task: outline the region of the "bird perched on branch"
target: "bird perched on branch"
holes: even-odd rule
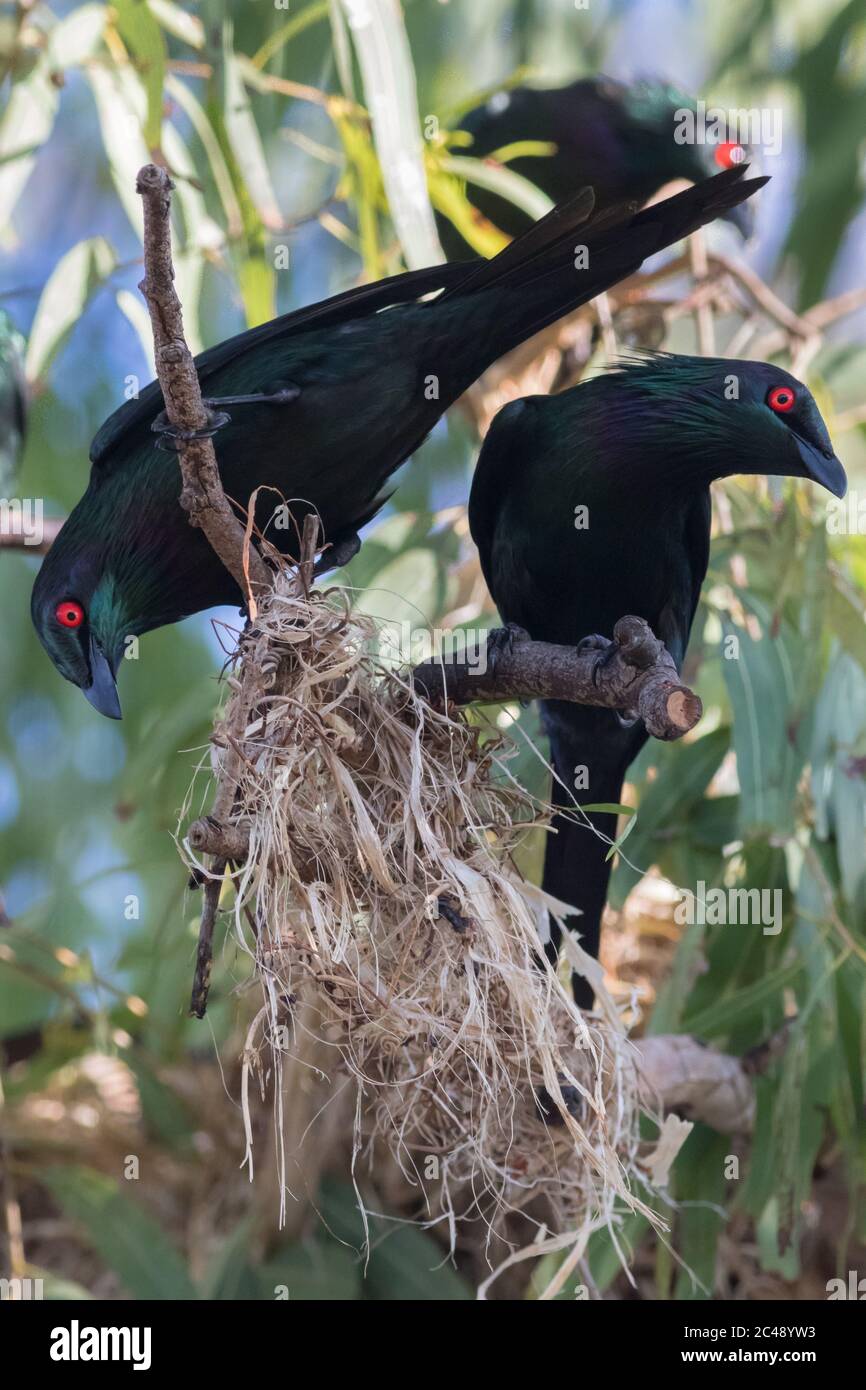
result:
[[[324,566],[342,564],[359,548],[358,531],[385,502],[381,488],[450,406],[492,362],[553,321],[636,270],[644,259],[747,198],[765,179],[744,180],[742,168],[731,170],[639,213],[621,210],[595,216],[589,189],[554,210],[494,259],[417,271],[357,289],[241,334],[196,358],[225,494],[243,509],[255,488],[277,490],[298,520],[317,510],[329,545]],[[46,558],[33,590],[31,609],[36,631],[61,674],[78,686],[100,713],[120,717],[114,674],[127,638],[217,604],[243,601],[243,596],[199,530],[191,528],[179,504],[181,480],[177,459],[156,444],[179,445],[162,413],[162,393],[155,382],[112,415],[93,440],[91,482]],[[267,538],[286,553],[296,553],[296,531],[270,527]],[[264,531],[279,499],[272,493],[259,496],[255,521]],[[419,297],[443,290],[433,301]]]
[[[665,82],[642,81],[629,85],[599,75],[556,88],[519,87],[501,91],[460,119],[458,127],[472,137],[472,144],[463,153],[484,160],[511,146],[531,142],[555,147],[550,153],[526,153],[507,160],[507,167],[532,182],[556,203],[581,184],[592,185],[599,209],[626,200],[643,204],[667,183],[681,179],[697,183],[717,171],[746,161],[748,151],[736,141],[728,138],[710,143],[687,139],[692,134],[682,113],[694,114],[696,101]],[[472,185],[467,196],[478,212],[510,236],[520,235],[532,222],[528,213],[489,190]],[[467,244],[449,219],[439,217],[440,240],[450,260],[467,254]],[[740,205],[723,214],[745,238],[752,234],[752,208]]]
[[[759,362],[661,355],[628,362],[555,397],[530,397],[508,404],[494,419],[481,452],[470,496],[469,521],[488,586],[504,622],[526,630],[533,639],[597,649],[603,662],[618,618],[631,614],[644,618],[681,668],[709,558],[712,480],[735,474],[767,474],[810,479],[841,498],[847,480],[814,399],[806,387],[783,369]],[[618,805],[626,771],[648,737],[641,721],[626,723],[615,711],[547,700],[541,704],[554,772],[552,801],[559,810],[546,846],[543,887],[584,915],[568,921],[581,935],[583,947],[596,956],[611,865],[606,856],[616,834],[616,813],[580,813],[578,803]],[[592,1004],[592,988],[576,976],[574,997],[584,1008]],[[552,918],[549,958],[556,959],[561,931]]]

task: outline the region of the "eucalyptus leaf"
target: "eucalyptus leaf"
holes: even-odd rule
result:
[[[116,256],[110,244],[103,237],[94,237],[78,243],[60,259],[48,279],[40,297],[29,338],[25,362],[26,377],[32,382],[42,378],[61,349],[73,328],[83,314],[92,295],[112,274],[116,266]]]
[[[90,1168],[58,1165],[40,1170],[40,1179],[67,1216],[74,1221],[109,1268],[118,1276],[129,1293],[139,1299],[168,1300],[190,1300],[198,1297],[180,1254],[154,1219],[113,1180]]]

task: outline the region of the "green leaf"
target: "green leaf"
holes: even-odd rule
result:
[[[36,381],[42,378],[84,312],[95,290],[107,280],[116,268],[116,257],[113,249],[103,237],[96,237],[80,242],[62,257],[47,280],[38,303],[28,343],[25,368],[29,381]]]
[[[223,108],[225,130],[238,170],[242,171],[244,181],[263,225],[273,231],[283,226],[283,219],[272,183],[264,148],[247,93],[240,64],[233,48],[233,28],[229,20],[224,23],[222,56],[224,88]]]
[[[144,138],[152,154],[158,151],[161,141],[163,94],[166,60],[166,45],[159,23],[143,0],[111,0],[117,18],[118,31],[134,58],[144,86],[147,98],[147,113],[144,125]]]
[[[198,1297],[179,1252],[167,1238],[154,1219],[120,1188],[120,1184],[89,1168],[56,1166],[39,1170],[39,1177],[67,1216],[77,1224],[108,1267],[120,1278],[127,1291],[138,1299],[167,1300],[192,1300]]]
[[[660,746],[647,756],[658,756],[657,777],[645,787],[640,801],[638,822],[629,846],[628,863],[622,855],[612,877],[609,894],[610,905],[617,909],[622,907],[630,891],[657,859],[661,845],[669,834],[671,825],[687,821],[693,806],[703,795],[727,752],[730,740],[730,729],[722,727],[692,742]]]
[[[93,1296],[88,1290],[78,1283],[41,1268],[31,1266],[31,1272],[28,1277],[41,1280],[43,1285],[42,1292],[45,1301],[64,1301],[77,1302],[91,1300]]]
[[[287,1296],[289,1301],[348,1301],[361,1299],[362,1293],[362,1265],[357,1255],[331,1241],[317,1238],[287,1248],[256,1271],[262,1298],[271,1299]]]
[[[150,1132],[160,1137],[164,1142],[173,1147],[182,1147],[190,1141],[195,1129],[195,1122],[186,1104],[177,1093],[161,1080],[152,1066],[139,1051],[130,1048],[124,1058],[135,1076],[144,1120]]]
[[[243,216],[230,171],[216,132],[203,107],[196,98],[188,85],[170,73],[166,81],[166,89],[171,98],[180,106],[188,118],[202,144],[210,165],[212,176],[225,213],[227,234],[230,240],[240,236],[243,229]]]
[[[637,819],[636,812],[633,812],[631,817],[627,822],[623,830],[611,845],[605,855],[605,862],[609,862],[621,849],[623,845],[630,835],[637,823]]]
[[[556,154],[558,147],[556,143],[537,140],[518,140],[491,152],[488,159],[501,164],[507,164],[511,161],[519,158],[552,156]]]
[[[251,1238],[255,1225],[254,1218],[249,1217],[240,1221],[231,1234],[221,1243],[208,1268],[202,1284],[202,1298],[213,1301],[258,1301],[263,1297],[258,1272],[251,1267],[249,1250]]]
[[[74,1012],[78,1014],[78,993],[75,987],[75,972],[56,958],[55,946],[75,947],[78,942],[78,934],[70,932],[60,913],[48,911],[40,921],[38,931],[20,922],[4,926],[0,934],[0,1037],[11,1037],[42,1025],[64,1004],[71,1005]]]
[[[432,549],[417,547],[403,552],[377,572],[372,586],[357,594],[354,605],[355,611],[373,616],[402,635],[401,625],[408,624],[411,629],[426,629],[435,617],[444,588],[444,577],[440,561]]]
[[[446,1252],[430,1235],[414,1226],[368,1217],[370,1245],[363,1291],[364,1298],[386,1301],[407,1299],[446,1301],[473,1298],[473,1292],[447,1261]],[[357,1251],[364,1248],[367,1235],[352,1184],[329,1179],[323,1183],[319,1198],[321,1215],[332,1235]]]
[[[675,1299],[711,1299],[713,1295],[718,1241],[725,1224],[724,1212],[720,1209],[725,1195],[725,1163],[730,1147],[730,1136],[718,1134],[699,1123],[689,1136],[674,1170],[674,1183],[677,1208],[676,1249],[686,1267],[679,1270],[674,1292]]]
[[[525,212],[534,220],[541,219],[553,206],[552,200],[527,179],[505,166],[490,165],[486,161],[467,156],[443,155],[439,164],[444,171],[498,196]]]
[[[83,4],[49,29],[47,41],[31,72],[11,87],[0,122],[0,228],[5,229],[10,225],[16,204],[29,178],[38,151],[51,135],[60,100],[60,88],[54,79],[55,74],[77,66],[93,56],[101,41],[105,25],[106,7],[100,4]]]
[[[474,1299],[474,1293],[468,1284],[450,1265],[446,1251],[428,1234],[412,1226],[396,1225],[383,1236],[373,1242],[366,1274],[365,1297],[381,1301],[449,1301]]]
[[[766,832],[781,834],[793,831],[796,786],[805,760],[806,738],[798,717],[799,685],[805,678],[810,654],[785,622],[776,636],[767,623],[760,638],[754,640],[747,631],[726,620],[723,626],[725,642],[736,641],[736,658],[723,660],[723,673],[734,713],[734,743],[740,787],[740,831],[744,838]]]
[[[414,67],[401,7],[395,4],[358,7],[354,0],[341,0],[361,68],[366,106],[370,112],[375,147],[394,228],[410,270],[431,265],[443,260],[427,187]]]
[[[309,4],[270,35],[253,56],[252,63],[259,69],[264,68],[273,56],[289,42],[311,25],[327,17],[329,13],[329,0],[316,0],[316,3]]]
[[[866,623],[861,595],[858,600],[841,590],[835,582],[829,588],[827,596],[827,621],[830,628],[845,649],[866,672]]]
[[[142,298],[128,290],[120,289],[115,296],[117,306],[131,324],[138,338],[151,378],[156,377],[152,330],[148,310]]]
[[[205,42],[204,25],[198,17],[187,12],[171,0],[147,0],[148,8],[167,32],[194,48],[203,48]]]
[[[754,1017],[762,1018],[769,1007],[778,1013],[783,1009],[783,990],[795,981],[802,970],[802,961],[795,959],[768,972],[758,981],[720,999],[698,1013],[687,1013],[682,1022],[682,1031],[703,1038],[710,1038],[728,1034],[745,1020]]]
[[[816,833],[822,839],[834,838],[843,895],[853,908],[866,888],[866,781],[863,758],[866,753],[866,673],[851,657],[845,653],[835,656],[816,707],[811,755],[812,790],[816,811]]]

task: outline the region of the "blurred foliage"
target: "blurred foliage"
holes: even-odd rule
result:
[[[656,1297],[708,1297],[726,1225],[748,1219],[762,1270],[796,1280],[816,1158],[843,1165],[850,1199],[848,1226],[837,1231],[840,1268],[849,1241],[863,1238],[866,958],[866,539],[834,532],[804,488],[726,487],[730,526],[717,537],[691,656],[707,715],[693,741],[647,748],[633,773],[635,816],[612,880],[612,906],[620,908],[651,865],[672,883],[779,888],[785,908],[781,933],[697,925],[684,931],[647,1027],[684,1030],[740,1054],[787,1028],[785,1048],[760,1083],[758,1130],[740,1182],[724,1181],[726,1142],[697,1126],[673,1172],[672,1247],[655,1253]],[[141,272],[136,170],[148,157],[164,159],[174,176],[178,282],[190,340],[196,347],[368,277],[394,273],[421,251],[392,222],[351,29],[337,0],[311,0],[296,9],[220,0],[185,7],[168,0],[58,3],[0,9],[0,256],[3,302],[29,337],[27,369],[35,399],[19,491],[62,515],[84,489],[88,439],[131,382],[151,375],[148,325],[135,287]],[[0,675],[0,884],[10,921],[0,929],[0,1031],[9,1053],[41,1029],[27,1059],[6,1066],[6,1106],[24,1110],[92,1053],[124,1058],[134,1079],[144,1128],[160,1151],[196,1165],[195,1126],[168,1072],[235,1056],[244,1006],[234,991],[245,970],[229,944],[218,956],[207,1031],[185,1017],[198,910],[170,838],[218,699],[219,635],[204,618],[148,636],[123,679],[124,725],[108,725],[55,676],[30,629],[27,598],[37,560],[1,554],[8,624]],[[756,252],[761,273],[804,307],[835,287],[858,243],[866,70],[866,0],[733,0],[728,6],[673,5],[681,26],[652,30],[657,69],[729,106],[758,101],[784,111],[785,146],[772,192],[773,223]],[[163,1218],[158,1180],[130,1198],[119,1171],[102,1167],[97,1130],[90,1162],[49,1143],[15,1150],[15,1184],[43,1196],[133,1297],[270,1298],[284,1284],[295,1298],[464,1298],[470,1293],[430,1236],[392,1223],[376,1229],[366,1269],[353,1252],[364,1243],[352,1190],[330,1185],[319,1199],[325,1224],[307,1241],[258,1241],[246,1215],[236,1212],[209,1267],[194,1269],[183,1236]],[[572,0],[408,0],[404,17],[414,63],[395,80],[416,85],[429,197],[484,254],[503,244],[496,229],[476,223],[467,197],[475,180],[539,211],[539,192],[507,170],[474,163],[459,133],[460,114],[497,86],[531,72],[553,83],[601,69],[618,76],[648,69],[647,7],[621,0],[576,13]],[[475,442],[456,411],[405,470],[389,515],[375,526],[348,574],[366,611],[423,628],[493,621],[472,572],[463,516]],[[829,420],[862,405],[863,344],[833,340],[809,369]],[[602,1291],[621,1273],[609,1236],[592,1242],[592,1275]],[[839,443],[855,488],[863,477],[864,437],[856,423]],[[544,769],[526,742],[513,770],[540,791]],[[85,1296],[61,1267],[44,1270],[50,1297]],[[623,1246],[637,1250],[646,1231],[636,1219],[623,1226]],[[524,711],[517,731],[538,739],[537,715]],[[673,40],[685,71],[664,70]],[[537,841],[525,861],[538,869]]]

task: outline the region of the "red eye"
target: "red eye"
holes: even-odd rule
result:
[[[774,411],[782,413],[790,411],[795,403],[795,392],[787,386],[779,386],[772,389],[767,396],[767,403]]]
[[[77,601],[67,600],[58,604],[55,613],[58,622],[66,628],[74,629],[79,627],[83,623],[85,615],[82,607]]]
[[[746,157],[746,152],[742,145],[736,142],[728,141],[720,144],[715,149],[714,156],[716,163],[723,169],[728,169],[743,162]]]

